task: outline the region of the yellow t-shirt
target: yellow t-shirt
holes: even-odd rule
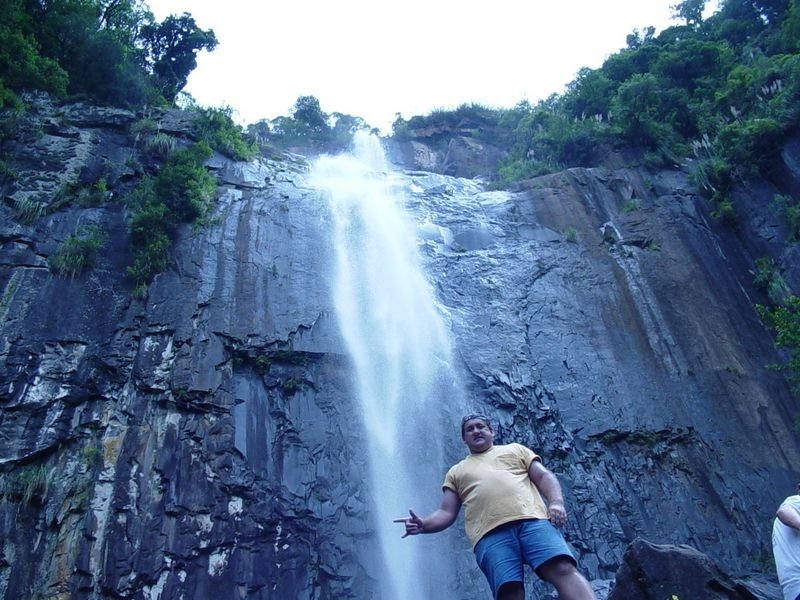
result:
[[[494,446],[482,453],[471,454],[451,468],[446,474],[443,487],[454,491],[459,497],[465,509],[465,528],[473,548],[486,533],[503,524],[522,519],[547,519],[547,510],[541,494],[528,476],[528,468],[534,460],[539,460],[539,456],[523,445],[513,443],[506,445]]]

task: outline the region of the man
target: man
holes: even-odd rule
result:
[[[782,590],[784,600],[797,600],[800,596],[800,482],[797,486],[797,494],[787,497],[780,506],[776,514],[773,526],[772,539],[773,551],[778,577]]]
[[[448,471],[443,484],[444,496],[438,509],[423,518],[410,509],[409,517],[394,520],[405,524],[405,536],[443,531],[455,521],[463,503],[465,507],[465,528],[476,555],[476,559],[488,581],[494,597],[499,600],[524,600],[523,565],[526,561],[541,578],[555,586],[561,600],[594,600],[595,596],[587,580],[577,571],[576,562],[557,527],[563,527],[567,520],[562,491],[556,476],[542,465],[540,457],[521,444],[494,445],[494,433],[488,416],[472,414],[463,418],[461,432],[470,454]]]

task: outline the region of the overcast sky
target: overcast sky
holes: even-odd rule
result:
[[[624,47],[627,34],[652,24],[659,31],[672,24],[670,6],[680,0],[262,0],[146,0],[158,21],[170,14],[191,13],[200,27],[213,29],[220,43],[214,52],[202,53],[185,89],[203,106],[231,106],[236,120],[244,124],[288,114],[300,94],[318,97],[322,110],[359,116],[388,134],[397,112],[405,118],[473,102],[496,108],[508,108],[525,99],[533,103],[554,93],[561,93],[582,66],[598,68],[606,57]]]

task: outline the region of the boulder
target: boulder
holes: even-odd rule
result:
[[[658,545],[637,537],[630,545],[625,553],[614,584],[607,600],[692,600],[696,599],[711,600],[778,600],[781,596],[776,582],[771,587],[763,582],[753,586],[731,578],[709,557],[688,545]]]

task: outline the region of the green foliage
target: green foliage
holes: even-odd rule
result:
[[[72,204],[83,207],[94,207],[104,203],[108,195],[108,185],[105,177],[100,177],[92,182],[86,181],[83,185],[80,183],[81,177],[79,177],[74,180],[66,182],[54,197],[53,201],[48,204],[43,204],[44,213],[52,213],[64,206]]]
[[[369,126],[362,118],[336,112],[329,115],[322,110],[317,98],[313,96],[299,96],[294,105],[292,115],[279,117],[270,121],[263,120],[248,127],[247,134],[261,143],[270,142],[283,147],[303,146],[321,151],[336,152],[346,150],[351,146],[354,134],[360,130],[369,130]]]
[[[49,267],[57,274],[64,277],[74,278],[93,266],[95,254],[104,243],[106,239],[105,235],[97,225],[91,224],[80,229],[77,233],[70,236],[60,244],[54,253],[48,259]]]
[[[197,110],[197,116],[194,123],[196,134],[199,140],[204,141],[211,147],[235,160],[249,160],[257,154],[258,149],[255,143],[244,139],[242,127],[235,123],[232,118],[232,109],[227,108],[201,108]]]
[[[550,167],[543,163],[525,158],[516,157],[512,157],[502,162],[498,169],[498,174],[500,185],[532,178],[541,175],[552,172],[554,168]]]
[[[757,175],[763,167],[773,161],[780,149],[784,133],[782,128],[773,119],[765,118],[755,118],[744,120],[737,120],[722,127],[719,134],[719,141],[724,157],[729,164],[737,165],[742,173],[748,175]]]
[[[609,152],[623,145],[640,149],[646,165],[682,164],[694,148],[694,180],[714,201],[716,217],[734,223],[735,209],[728,199],[734,183],[756,175],[768,176],[767,170],[788,133],[800,124],[800,58],[797,39],[800,28],[800,0],[753,1],[727,0],[716,14],[703,21],[704,0],[684,0],[672,6],[674,17],[684,24],[665,29],[657,37],[652,27],[634,31],[626,40],[627,47],[608,57],[600,69],[582,68],[562,96],[553,95],[535,106],[523,101],[510,110],[482,112],[464,107],[451,111],[433,111],[429,116],[404,119],[398,114],[392,129],[399,140],[421,132],[434,141],[439,132],[464,134],[463,122],[483,120],[479,128],[482,138],[506,151],[495,185],[504,185],[569,166],[598,166]],[[791,210],[783,214],[793,219]]]
[[[255,360],[255,368],[256,372],[263,376],[268,372],[271,365],[271,361],[268,355],[259,355]]]
[[[216,190],[216,181],[202,165],[213,153],[206,142],[199,142],[191,147],[174,153],[156,178],[154,184],[154,191],[159,200],[167,206],[170,220],[174,222],[193,222],[205,217]]]
[[[620,209],[622,213],[626,213],[633,212],[639,209],[641,204],[640,200],[636,198],[629,198],[623,205]]]
[[[320,103],[316,97],[312,96],[299,96],[295,103],[293,115],[292,115],[298,129],[312,135],[317,135],[327,133],[329,129],[327,120],[327,116],[321,109]]]
[[[800,348],[800,297],[792,295],[785,300],[785,305],[771,308],[760,305],[755,306],[764,323],[775,333],[775,343],[777,347],[787,349],[790,358],[784,363],[774,367],[783,372],[789,381],[794,383],[793,390],[796,394],[800,394]]]
[[[31,196],[26,197],[14,201],[14,218],[21,223],[27,225],[31,224],[41,217],[47,214],[48,208],[47,203]]]
[[[770,257],[761,257],[755,261],[756,271],[753,284],[759,289],[766,293],[773,305],[785,305],[791,296],[791,291],[781,274],[774,260]]]
[[[582,68],[578,73],[576,79],[567,85],[567,90],[563,98],[563,108],[567,114],[578,117],[602,115],[607,119],[610,109],[610,101],[613,95],[615,85],[602,70],[594,70],[587,68]]]
[[[12,299],[19,286],[22,270],[18,269],[13,271],[12,275],[7,282],[3,291],[2,297],[0,297],[0,319],[4,319]]]
[[[664,144],[670,143],[675,135],[669,115],[665,120],[664,115],[674,114],[673,97],[680,92],[670,87],[667,82],[649,73],[644,74],[635,74],[619,86],[612,102],[612,112],[615,116],[615,124],[620,130],[623,136],[635,144],[650,148],[656,148]]]
[[[575,243],[579,242],[579,235],[577,229],[573,227],[568,227],[564,232],[565,239],[571,243]]]
[[[673,17],[682,19],[690,26],[696,26],[702,23],[702,15],[706,0],[684,0],[670,7],[673,11]]]
[[[781,25],[781,33],[782,41],[787,50],[791,52],[796,52],[800,51],[800,0],[790,0],[786,16]]]
[[[293,377],[291,377],[282,382],[282,387],[285,393],[290,396],[293,395],[302,389],[303,384],[303,380]]]
[[[174,101],[179,91],[185,87],[189,75],[196,66],[196,57],[199,51],[204,50],[212,51],[217,46],[217,38],[212,30],[205,31],[199,28],[190,14],[185,13],[180,16],[170,15],[161,24],[149,23],[140,28],[140,36],[145,43],[147,54],[147,63],[163,96],[169,101]]]
[[[24,505],[31,504],[42,504],[50,484],[50,473],[44,465],[27,466],[16,472],[4,476],[0,490],[0,496],[11,502],[20,502]]]
[[[559,109],[555,109],[545,101],[533,108],[526,104],[521,104],[504,114],[499,120],[500,126],[514,123],[514,130],[512,135],[513,145],[507,158],[501,162],[498,172],[501,183],[508,183],[569,167],[593,165],[600,157],[605,148],[611,143],[612,129],[600,113],[588,117],[584,115],[572,117]]]
[[[25,9],[24,0],[5,0],[0,6],[0,107],[7,106],[18,107],[22,105],[17,93],[28,90],[44,90],[56,97],[65,96],[68,79],[67,73],[53,60],[40,54],[40,45],[34,36],[35,24],[31,16]]]
[[[98,447],[91,445],[87,445],[84,449],[82,453],[82,457],[84,464],[88,467],[90,467],[98,463],[98,462],[102,457],[102,453]]]
[[[142,297],[146,292],[147,285],[155,274],[166,269],[169,257],[169,248],[177,226],[182,223],[198,223],[207,215],[216,190],[216,180],[206,170],[202,164],[213,154],[207,143],[199,142],[192,147],[174,152],[157,176],[143,178],[126,200],[132,210],[130,243],[133,251],[133,262],[126,271],[136,282],[135,296]]]
[[[426,116],[415,116],[406,122],[398,115],[394,125],[395,129],[402,129],[408,132],[430,128],[442,131],[449,130],[465,130],[477,133],[481,130],[491,129],[495,127],[502,113],[477,103],[464,103],[452,110],[436,109]]]
[[[755,286],[763,291],[767,291],[770,285],[778,272],[777,267],[773,258],[765,256],[755,260],[756,272],[753,282]]]
[[[152,156],[162,159],[167,159],[175,150],[177,142],[173,136],[159,131],[147,137],[145,143],[145,151]]]
[[[164,160],[168,159],[175,150],[177,143],[176,138],[161,131],[157,123],[149,117],[145,117],[132,124],[130,128],[130,133],[133,137],[136,145],[143,148],[150,156]]]
[[[135,199],[131,202],[135,207],[130,225],[131,231],[130,243],[133,250],[133,263],[128,267],[127,272],[136,282],[137,286],[147,285],[155,274],[164,270],[167,264],[170,238],[167,232],[170,224],[168,217],[168,209],[166,205],[158,200],[153,191],[153,181],[148,178],[141,182],[132,195]]]
[[[138,0],[50,0],[44,3],[25,0],[5,0],[0,5],[0,106],[21,107],[20,93],[29,90],[44,90],[59,100],[66,96],[85,97],[94,101],[135,108],[147,104],[157,104],[173,101],[196,65],[196,54],[202,50],[212,50],[216,45],[215,33],[199,29],[190,15],[170,16],[158,24],[145,4]]]
[[[773,200],[773,204],[780,210],[784,217],[785,222],[787,226],[787,241],[794,242],[800,241],[800,201],[796,200],[789,195],[785,195],[777,194]]]
[[[715,195],[714,199],[715,203],[715,207],[712,211],[711,216],[722,223],[729,225],[736,225],[737,221],[737,216],[735,208],[733,204],[730,200],[726,199],[721,196]]]
[[[350,147],[354,136],[357,131],[370,129],[368,124],[360,117],[350,115],[337,112],[331,114],[329,119],[333,124],[330,131],[331,139],[331,144],[333,149],[345,149]]]

